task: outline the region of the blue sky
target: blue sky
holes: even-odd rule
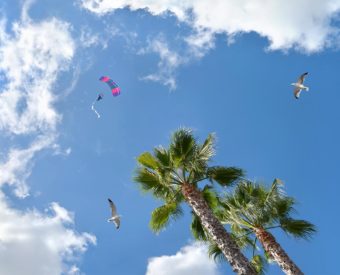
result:
[[[274,232],[278,240],[291,257],[306,274],[334,274],[337,249],[337,217],[339,187],[337,174],[340,152],[339,107],[339,28],[337,20],[340,8],[340,1],[314,1],[297,0],[293,6],[279,0],[268,3],[264,1],[217,1],[212,6],[209,1],[184,1],[82,0],[14,1],[4,0],[0,6],[0,274],[108,274],[146,275],[190,274],[215,275],[232,273],[227,263],[217,264],[207,258],[205,247],[194,242],[189,231],[190,217],[189,212],[158,235],[153,234],[148,227],[151,211],[162,203],[141,193],[132,178],[136,163],[136,156],[161,144],[166,146],[173,131],[182,126],[191,127],[202,141],[211,131],[217,135],[217,154],[212,164],[239,166],[246,170],[250,179],[271,183],[274,178],[283,179],[287,193],[298,200],[296,217],[309,220],[317,226],[318,232],[311,241],[298,241],[279,232]],[[291,83],[304,71],[310,72],[305,82],[311,91],[303,92],[299,100],[294,99]],[[122,225],[119,231],[105,221],[110,215],[107,197],[112,198],[122,216]],[[109,75],[120,85],[122,92],[119,97],[112,97],[108,88],[97,79],[103,75]],[[95,105],[102,118],[97,118],[90,108],[98,93],[104,93],[104,99]],[[267,274],[283,274],[272,263]]]

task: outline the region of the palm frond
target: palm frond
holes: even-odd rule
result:
[[[283,230],[287,233],[297,238],[309,239],[312,235],[316,233],[316,228],[314,225],[307,221],[303,220],[297,220],[289,218],[285,218],[280,220],[280,225]]]
[[[151,171],[146,168],[137,168],[135,175],[133,179],[136,182],[140,184],[140,187],[143,192],[152,192],[155,197],[165,199],[169,197],[173,196],[176,190],[170,185],[166,185],[161,182],[158,175],[155,173]]]
[[[217,193],[213,190],[211,186],[207,185],[203,188],[202,193],[203,197],[209,206],[213,211],[216,209],[219,204],[219,201]]]
[[[161,146],[157,146],[159,147],[154,148],[154,155],[157,160],[163,167],[165,170],[166,168],[171,169],[172,167],[171,158],[169,153],[168,150],[167,150]]]
[[[266,272],[267,266],[267,262],[265,258],[260,255],[254,255],[251,260],[251,263],[254,268],[259,275],[264,275]]]
[[[284,193],[282,188],[281,187],[283,186],[283,182],[282,181],[278,179],[274,179],[274,180],[269,191],[267,191],[262,187],[265,193],[266,193],[266,197],[264,201],[264,206],[269,205],[271,205],[273,201],[275,201],[280,198],[284,196]]]
[[[208,138],[206,139],[202,145],[196,145],[195,148],[195,153],[192,157],[188,166],[190,166],[188,168],[193,171],[196,175],[195,174],[194,180],[201,178],[205,176],[208,166],[208,164],[211,159],[214,155],[215,154],[214,145],[214,136],[213,134],[209,134]]]
[[[245,235],[250,231],[246,228],[243,228],[243,227],[236,223],[234,223],[230,225],[231,229],[231,231],[236,237],[244,235]]]
[[[250,234],[253,232],[249,231],[248,234],[239,235],[234,234],[234,232],[231,233],[231,237],[234,239],[237,244],[241,249],[252,248],[256,247],[255,243],[254,242],[251,238]]]
[[[182,128],[174,132],[172,136],[170,146],[169,145],[169,150],[172,160],[174,163],[175,167],[187,168],[185,167],[189,165],[189,164],[196,152],[197,146],[196,140],[195,139],[192,133],[192,130],[186,128]]]
[[[207,173],[208,176],[211,181],[215,181],[221,185],[222,186],[231,186],[237,180],[244,176],[244,173],[242,169],[234,167],[229,167],[216,166],[208,168]]]
[[[288,217],[291,213],[295,212],[294,206],[295,202],[295,199],[291,197],[286,196],[278,199],[274,202],[273,201],[273,205],[271,213],[272,217],[278,219],[285,217]]]
[[[215,135],[213,134],[209,134],[207,138],[201,146],[199,146],[197,159],[198,158],[202,161],[206,162],[207,163],[215,154],[214,144],[215,140]]]
[[[138,156],[137,161],[141,164],[146,167],[154,170],[157,169],[158,165],[158,163],[154,156],[148,152],[145,152]]]
[[[207,241],[207,236],[198,217],[198,216],[193,213],[192,214],[192,220],[191,227],[191,231],[195,239],[200,240]]]
[[[247,206],[247,204],[251,204],[252,199],[256,197],[256,198],[259,202],[259,195],[257,191],[255,191],[256,187],[254,184],[248,181],[242,180],[237,184],[235,189],[233,193],[232,192],[230,196],[228,196],[228,200],[233,206],[237,208],[238,207],[242,208]]]
[[[215,243],[211,242],[210,241],[208,249],[208,253],[209,257],[214,259],[217,262],[222,262],[226,261],[226,260],[222,252],[218,246]]]
[[[153,189],[157,186],[161,186],[162,184],[159,179],[158,175],[148,169],[139,167],[139,168],[136,169],[135,174],[133,178],[134,181],[141,184],[141,187],[143,191],[148,192]]]
[[[160,231],[167,226],[171,218],[173,219],[177,219],[179,217],[183,214],[182,210],[178,204],[174,202],[172,202],[159,207],[155,209],[152,213],[150,222],[150,226],[153,231],[158,232]]]

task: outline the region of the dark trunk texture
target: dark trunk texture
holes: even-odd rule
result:
[[[303,273],[294,262],[290,259],[288,255],[283,249],[280,245],[281,244],[277,243],[273,235],[262,228],[257,228],[256,230],[255,228],[255,233],[262,245],[267,254],[275,261],[276,261],[281,268],[285,274],[292,275],[303,275]]]

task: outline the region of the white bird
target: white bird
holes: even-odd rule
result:
[[[294,95],[296,99],[298,99],[302,90],[308,91],[309,89],[309,88],[303,85],[304,80],[305,78],[308,74],[308,72],[306,72],[301,75],[296,83],[292,83],[290,84],[297,88],[294,89]]]
[[[114,222],[115,225],[117,229],[120,227],[120,218],[121,216],[117,214],[116,207],[115,205],[110,198],[108,199],[112,213],[111,219],[110,217],[107,221],[110,222]]]

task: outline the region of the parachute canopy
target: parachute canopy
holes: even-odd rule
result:
[[[111,90],[113,96],[118,96],[120,93],[121,92],[119,87],[112,79],[107,76],[101,76],[99,80],[103,82],[107,83]]]

